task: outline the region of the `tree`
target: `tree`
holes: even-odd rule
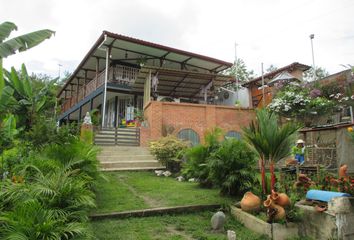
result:
[[[279,68],[272,64],[270,65],[269,66],[265,71],[265,73],[269,73],[274,71],[278,69]]]
[[[239,81],[239,83],[243,83],[247,82],[255,77],[254,75],[254,71],[252,70],[248,70],[248,69],[244,61],[240,58],[238,58],[234,65],[230,68],[225,71],[224,73],[225,75],[236,76]],[[237,75],[236,72],[236,68],[237,70]]]
[[[315,68],[316,76],[315,80],[321,79],[325,77],[329,76],[329,72],[324,68],[320,67],[317,67]],[[314,72],[312,66],[310,69],[305,72],[304,73],[303,79],[309,82],[314,80],[314,75],[313,77]]]
[[[245,139],[249,144],[259,155],[261,162],[262,188],[264,194],[267,194],[265,175],[265,163],[268,162],[269,164],[271,175],[271,190],[273,190],[275,183],[274,164],[280,160],[291,155],[291,148],[293,141],[293,137],[294,135],[300,127],[300,126],[290,122],[280,126],[276,115],[264,109],[256,111],[256,120],[251,122],[248,128],[243,128]]]
[[[23,64],[20,72],[18,72],[12,67],[10,72],[5,71],[5,77],[7,85],[11,87],[14,91],[14,96],[18,104],[18,109],[14,112],[18,113],[19,119],[23,121],[19,123],[25,126],[25,128],[30,128],[39,113],[43,113],[44,110],[48,102],[52,97],[54,100],[54,96],[55,92],[51,91],[56,80],[53,80],[44,84],[39,87],[34,85],[35,81],[31,79],[27,72],[25,65]]]

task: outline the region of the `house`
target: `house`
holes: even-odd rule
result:
[[[81,122],[85,113],[97,109],[101,121],[99,131],[96,135],[96,144],[114,144],[146,146],[149,140],[157,139],[167,134],[173,134],[183,139],[188,139],[194,144],[202,142],[206,131],[217,126],[223,129],[228,136],[239,137],[242,126],[247,126],[255,114],[252,109],[219,104],[215,97],[220,87],[232,80],[231,76],[222,75],[222,72],[232,66],[232,63],[190,52],[113,33],[104,31],[95,43],[59,92],[57,96],[60,100],[61,112],[58,119],[60,123],[75,121]],[[140,127],[133,124],[138,109],[144,112],[145,120]]]
[[[303,80],[303,73],[311,68],[310,66],[296,62],[295,62],[288,65],[265,74],[249,81],[242,86],[249,89],[250,103],[253,108],[261,108],[267,106],[272,100],[274,93],[274,86],[268,86],[271,81],[279,75],[283,73],[289,74],[296,79]],[[264,86],[262,87],[262,79],[264,82]],[[262,88],[264,88],[264,93],[262,89]]]

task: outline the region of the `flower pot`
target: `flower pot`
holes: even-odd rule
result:
[[[267,199],[268,200],[265,200],[263,204],[267,209],[267,213],[269,220],[269,221],[276,220],[281,220],[285,218],[286,216],[286,214],[284,209],[282,206],[275,204],[270,195],[269,195]]]
[[[271,197],[275,204],[279,205],[283,207],[285,207],[290,206],[291,202],[288,196],[286,195],[288,194],[283,193],[279,193],[274,191],[273,189],[272,192]]]
[[[347,172],[348,166],[345,164],[344,164],[340,167],[339,172],[339,178],[346,178],[348,177]]]
[[[246,212],[252,212],[259,211],[261,204],[261,199],[257,196],[255,195],[251,192],[246,192],[243,197],[240,204],[241,204],[241,209]]]

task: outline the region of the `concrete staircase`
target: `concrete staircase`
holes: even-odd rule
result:
[[[95,137],[94,141],[96,145],[106,146],[109,145],[130,146],[139,146],[140,144],[140,129],[138,128],[104,128],[95,133]]]
[[[101,164],[101,171],[109,171],[132,170],[146,170],[165,169],[150,153],[148,149],[143,147],[129,146],[101,146],[102,152],[97,156]]]

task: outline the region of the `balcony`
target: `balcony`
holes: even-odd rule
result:
[[[89,82],[80,87],[77,92],[73,92],[72,96],[66,99],[62,106],[61,111],[63,113],[71,108],[76,104],[99,88],[104,85],[105,77],[105,70],[101,71],[96,78],[94,78]],[[109,68],[108,79],[108,83],[113,83],[125,87],[129,88],[133,86],[137,78],[139,72],[138,68],[129,67],[127,66],[117,65]]]

